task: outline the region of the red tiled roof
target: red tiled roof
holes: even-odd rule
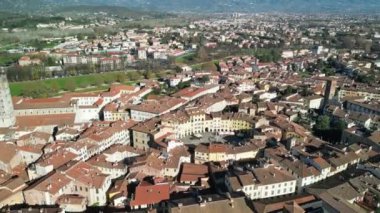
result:
[[[131,86],[120,84],[112,84],[110,90],[111,91],[119,91],[117,92],[124,91],[133,91],[137,88],[133,86]]]
[[[201,88],[189,87],[190,88],[186,88],[181,90],[174,94],[173,95],[173,96],[178,97],[191,97],[195,96],[200,93],[205,91],[206,90],[205,88]]]
[[[207,176],[208,174],[208,167],[205,165],[196,164],[184,163],[183,165],[182,172],[180,177],[180,181],[183,182],[192,181],[196,181],[200,179],[198,178],[203,178]]]
[[[64,114],[46,115],[42,115],[24,116],[20,116],[16,117],[16,125],[20,127],[27,127],[44,126],[57,125],[55,126],[66,125],[70,125],[74,124],[75,118],[75,114],[69,113],[71,114]]]
[[[152,185],[146,182],[142,182],[139,186],[137,186],[135,194],[135,198],[130,203],[131,206],[136,206],[150,204],[155,204],[160,202],[164,200],[168,200],[170,196],[169,190],[170,188],[169,184],[165,183],[165,184]]]
[[[66,171],[67,176],[88,186],[98,188],[102,188],[105,182],[108,175],[102,174],[100,170],[86,162],[79,162],[68,170],[69,171]]]
[[[225,153],[227,150],[227,146],[226,146],[223,144],[211,144],[210,143],[209,148],[210,153]]]

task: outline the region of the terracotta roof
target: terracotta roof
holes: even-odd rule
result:
[[[27,152],[38,154],[42,154],[43,153],[43,149],[44,145],[27,145],[23,146],[19,146],[18,149],[22,151]]]
[[[16,119],[16,125],[20,127],[29,127],[44,126],[48,126],[55,125],[53,126],[69,125],[73,125],[75,120],[75,114],[57,114],[53,115],[43,115],[23,116],[17,116]]]
[[[122,91],[130,91],[132,92],[136,90],[138,88],[134,86],[125,85],[121,84],[112,84],[110,88],[110,91],[115,91],[119,92]]]
[[[29,190],[34,189],[40,191],[47,192],[54,195],[58,193],[60,189],[61,189],[66,186],[71,182],[70,178],[66,177],[67,176],[59,172],[55,172],[48,176],[47,176],[34,184],[29,188]]]
[[[257,168],[253,170],[254,175],[255,177],[259,182],[261,184],[265,185],[278,183],[291,181],[296,180],[291,174],[282,169],[276,168],[273,166],[271,166],[267,168]]]
[[[298,206],[301,205],[311,202],[312,202],[317,200],[315,196],[311,195],[305,195],[307,196],[298,197],[294,199],[281,202],[271,203],[267,204],[261,201],[257,201],[253,202],[254,207],[257,212],[264,213],[281,211],[284,208],[289,208],[289,207],[293,208],[292,205],[297,204]],[[296,207],[296,209],[300,209],[298,208]]]
[[[64,150],[59,150],[45,155],[39,159],[36,163],[42,166],[47,166],[51,165],[54,167],[52,168],[57,168],[67,163],[77,157],[77,155],[71,152]]]
[[[15,144],[11,143],[6,143],[2,142],[1,144],[0,142],[0,162],[2,162],[7,165],[8,164],[10,163],[12,159],[16,156],[18,152],[18,148]]]
[[[227,151],[227,147],[223,144],[210,144],[209,147],[209,152],[212,153],[225,153]]]
[[[159,99],[154,99],[146,100],[142,103],[138,105],[133,105],[129,108],[132,110],[147,112],[155,114],[160,114],[165,112],[169,110],[173,110],[177,108],[186,102],[185,100],[180,98],[167,97],[163,97]]]
[[[185,88],[181,90],[174,94],[173,95],[174,97],[178,97],[191,98],[207,90],[206,88],[201,88],[191,87],[187,87],[189,88]]]
[[[136,206],[152,204],[156,204],[160,202],[165,200],[169,200],[170,195],[169,192],[170,187],[168,183],[159,184],[155,185],[152,185],[146,182],[141,182],[136,188],[134,200],[130,201],[130,205],[132,206]]]
[[[233,177],[229,177],[229,182],[231,187],[233,191],[237,191],[242,189],[242,186],[237,176],[231,176]]]
[[[103,174],[100,170],[95,167],[91,166],[89,163],[83,162],[79,162],[73,166],[66,171],[65,174],[72,179],[90,187],[101,188],[102,188],[105,182],[108,175]]]
[[[162,121],[158,118],[156,117],[151,119],[150,119],[143,122],[138,123],[138,124],[131,128],[134,132],[135,131],[141,132],[148,133],[152,134],[159,131],[160,121]]]
[[[189,157],[191,156],[189,152],[188,151],[186,146],[179,146],[174,148],[168,152],[168,156],[169,156],[165,163],[165,167],[168,168],[178,168],[180,162],[180,158],[183,157]]]
[[[314,162],[318,164],[321,168],[321,169],[325,169],[331,167],[331,165],[325,160],[321,157],[317,157],[313,159]]]
[[[20,139],[17,140],[26,140],[36,138],[42,139],[46,141],[47,142],[52,136],[51,134],[43,132],[32,132],[32,133],[24,135],[18,138]]]
[[[20,100],[14,99],[15,100],[13,104],[15,109],[15,110],[30,109],[35,109],[54,108],[66,108],[71,107],[69,99],[61,98],[43,98],[33,99],[25,98]]]
[[[322,201],[326,203],[337,211],[339,212],[350,213],[354,213],[358,212],[348,206],[345,202],[344,202],[332,195],[327,192],[325,192],[318,195],[318,196]]]
[[[199,179],[199,178],[203,178],[208,176],[208,168],[206,165],[196,164],[184,163],[182,169],[182,171],[180,177],[180,182],[186,182],[191,181],[191,182],[200,180]]]
[[[254,212],[246,200],[245,197],[240,195],[236,196],[232,195],[231,198],[219,195],[212,194],[210,195],[202,196],[202,198],[205,202],[201,204],[196,200],[195,196],[176,200],[170,200],[175,205],[171,209],[171,213],[245,213]]]
[[[367,138],[374,142],[378,144],[380,144],[380,131],[376,131],[374,132],[373,132],[369,138]]]

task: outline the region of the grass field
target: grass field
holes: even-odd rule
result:
[[[71,77],[60,78],[43,80],[35,81],[13,82],[10,83],[10,88],[12,96],[24,96],[25,90],[29,89],[41,94],[34,97],[43,97],[56,96],[64,92],[71,91],[82,92],[103,91],[108,89],[110,84],[117,82],[127,85],[131,85],[136,84],[140,80],[145,78],[143,72],[135,71],[116,71],[114,72],[100,73],[94,74]],[[157,79],[159,76],[164,77],[173,73],[175,71],[169,70],[162,70],[164,71],[159,71],[150,75],[149,79]],[[68,90],[68,87],[73,88],[73,90]],[[46,91],[46,88],[51,91]]]
[[[194,63],[195,61],[196,53],[194,52],[191,52],[187,53],[183,55],[176,58],[175,61],[177,63],[187,63],[185,64]]]
[[[16,82],[10,83],[10,88],[12,96],[18,96],[22,95],[23,91],[32,84],[36,84],[45,85],[50,88],[56,87],[59,91],[65,90],[65,88],[68,84],[73,82],[76,88],[81,91],[85,91],[102,90],[107,89],[109,83],[115,82],[116,76],[126,72],[108,72],[110,73],[94,74],[71,77],[51,79],[35,81]],[[126,79],[125,83],[130,85],[132,81]],[[139,75],[138,77],[143,77]],[[99,79],[101,80],[99,84]],[[109,79],[107,80],[104,79]]]

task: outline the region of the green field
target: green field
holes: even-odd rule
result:
[[[93,74],[71,77],[42,80],[35,81],[13,82],[10,83],[10,88],[12,96],[23,96],[36,98],[57,96],[64,92],[80,92],[103,91],[109,88],[109,85],[116,82],[121,83],[127,85],[131,85],[135,84],[140,80],[145,78],[154,79],[172,74],[172,70],[159,71],[148,74],[140,71],[119,71]]]
[[[196,53],[194,52],[191,52],[187,53],[178,57],[176,57],[175,62],[178,63],[186,63],[184,64],[194,63],[195,61]]]
[[[94,74],[71,77],[51,79],[45,80],[34,81],[16,82],[10,83],[10,88],[12,96],[21,96],[25,94],[25,90],[32,89],[36,87],[42,88],[45,87],[55,91],[53,93],[49,93],[48,97],[49,96],[56,94],[56,96],[59,92],[68,90],[67,88],[71,86],[77,90],[81,91],[85,91],[102,90],[106,89],[110,83],[117,82],[122,78],[118,77],[122,75],[124,76],[121,81],[126,84],[130,84],[132,81],[128,78],[128,74],[124,72],[108,72],[110,73]],[[133,80],[141,79],[143,76],[139,73],[135,71],[131,71],[134,79]],[[43,95],[41,96],[47,96]]]

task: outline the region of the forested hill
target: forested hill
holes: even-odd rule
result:
[[[379,12],[380,8],[380,0],[58,0],[0,0],[0,10],[3,10],[16,12],[52,10],[63,7],[79,5],[90,5],[94,6],[99,5],[120,6],[132,8],[139,8],[145,10],[154,10],[164,12],[240,12],[299,12],[303,13],[336,12],[345,13],[349,12],[358,13]]]

